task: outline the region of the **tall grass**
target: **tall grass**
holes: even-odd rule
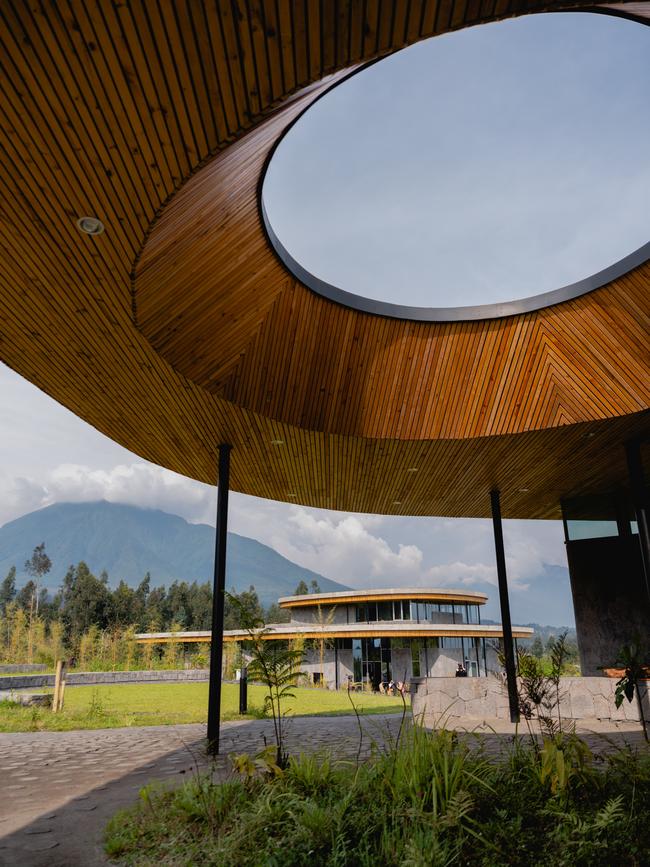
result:
[[[284,867],[372,867],[471,865],[539,865],[543,867],[570,865],[647,865],[650,861],[650,755],[622,751],[597,763],[573,745],[573,735],[551,741],[571,771],[558,779],[542,771],[543,755],[520,744],[497,759],[487,757],[479,746],[446,731],[430,732],[410,726],[397,746],[374,750],[371,760],[360,764],[333,760],[330,755],[292,757],[283,772],[266,768],[262,757],[247,772],[219,784],[207,776],[194,779],[175,792],[163,791],[148,797],[148,804],[114,817],[107,831],[107,853],[127,864],[151,865],[195,864]]]

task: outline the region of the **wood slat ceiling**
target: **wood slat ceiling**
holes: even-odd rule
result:
[[[319,93],[324,79],[424,38],[458,27],[535,11],[566,8],[567,4],[497,0],[496,4],[437,2],[370,2],[133,0],[117,4],[106,0],[0,0],[0,139],[3,169],[0,179],[0,359],[108,436],[145,458],[205,482],[216,482],[216,444],[233,442],[232,487],[247,493],[332,508],[406,514],[487,515],[491,485],[501,486],[505,516],[557,517],[559,496],[621,484],[625,470],[620,442],[648,429],[648,275],[645,265],[611,286],[547,311],[488,323],[431,325],[370,317],[316,298],[280,267],[260,234],[254,194],[262,156],[288,120]],[[107,229],[95,238],[79,234],[74,221],[85,214],[100,216]],[[206,283],[206,270],[219,267],[219,284]]]

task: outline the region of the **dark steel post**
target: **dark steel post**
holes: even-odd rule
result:
[[[225,585],[229,480],[231,445],[222,443],[219,447],[219,465],[217,511],[213,591],[208,714],[207,736],[209,752],[215,755],[219,754],[219,740],[223,647],[224,610],[225,606]]]
[[[640,447],[640,443],[637,439],[626,444],[626,453],[629,477],[638,528],[638,535],[641,552],[647,596],[650,600],[650,528],[649,524],[650,498],[645,481]]]
[[[240,671],[239,692],[239,714],[247,714],[247,667],[243,666]]]
[[[519,707],[516,677],[516,670],[511,621],[508,591],[500,505],[500,491],[492,490],[490,494],[497,567],[498,584],[502,625],[504,650],[506,674],[511,722],[515,723],[519,722]]]

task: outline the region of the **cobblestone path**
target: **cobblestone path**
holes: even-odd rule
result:
[[[209,766],[204,751],[205,727],[200,724],[83,731],[0,734],[0,866],[5,867],[93,867],[107,863],[102,850],[102,832],[108,820],[118,809],[134,804],[140,787],[156,779],[176,783],[185,779],[197,769]],[[332,750],[337,756],[355,758],[359,744],[359,732],[355,717],[306,717],[288,720],[288,747],[290,752]],[[234,752],[254,752],[273,742],[272,724],[269,720],[222,723],[222,754],[216,761],[216,773],[226,775],[231,767],[227,755]],[[364,756],[369,753],[371,739],[381,742],[397,733],[401,715],[371,715],[364,719]]]

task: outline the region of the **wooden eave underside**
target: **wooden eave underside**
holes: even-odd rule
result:
[[[323,629],[303,629],[277,631],[271,630],[261,637],[265,640],[304,640],[346,638],[427,638],[444,637],[481,638],[501,638],[503,634],[501,628],[472,625],[463,630],[449,626],[434,624],[428,627],[417,625],[390,629],[384,628],[379,624],[370,627],[365,624],[355,624],[338,630],[333,626]],[[136,635],[135,640],[138,644],[199,643],[210,643],[211,633],[207,631],[202,633],[168,633]],[[250,634],[243,630],[227,630],[223,637],[224,642],[238,642],[250,640]],[[534,634],[533,628],[512,626],[512,637],[526,639]]]
[[[427,324],[385,319],[348,310],[311,294],[279,265],[260,230],[255,191],[263,157],[288,121],[322,90],[321,80],[427,37],[464,26],[536,11],[568,8],[566,3],[395,0],[387,3],[214,0],[198,3],[180,0],[0,2],[2,37],[0,119],[3,171],[0,180],[0,359],[109,437],[150,460],[201,481],[216,482],[216,444],[233,443],[232,488],[254,495],[331,508],[401,514],[488,515],[490,487],[501,487],[505,517],[556,517],[561,496],[619,486],[626,475],[621,442],[648,431],[648,265],[584,297],[534,314],[480,323]],[[98,215],[107,227],[96,239],[79,234],[74,223],[82,215]],[[205,281],[205,268],[218,268],[219,290]],[[649,3],[622,4],[641,19]],[[196,221],[201,209],[217,222]]]

